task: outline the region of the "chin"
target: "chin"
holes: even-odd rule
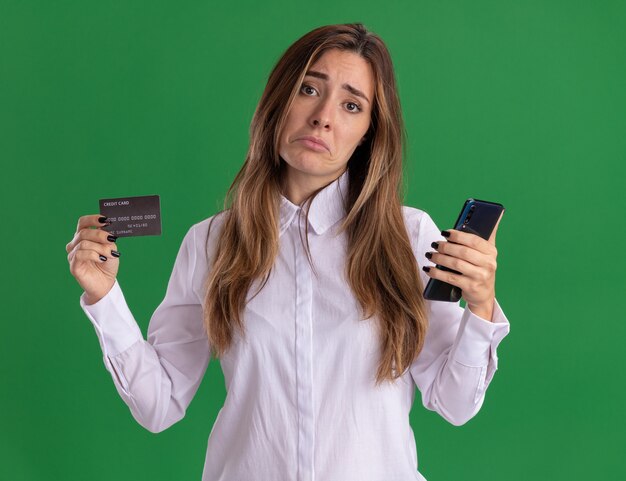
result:
[[[280,157],[286,165],[287,169],[292,170],[294,174],[301,176],[303,175],[317,178],[323,180],[336,177],[345,170],[347,165],[328,159],[326,153],[321,153],[298,149],[296,152],[285,152],[290,160],[286,161],[286,156],[281,153]]]
[[[337,168],[329,168],[328,166],[320,165],[319,161],[318,163],[310,162],[305,162],[294,165],[289,165],[288,163],[289,168],[299,175],[308,175],[306,176],[325,178],[333,175],[337,172]]]

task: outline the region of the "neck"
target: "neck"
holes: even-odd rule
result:
[[[282,193],[289,201],[295,205],[301,205],[305,199],[306,199],[316,191],[331,183],[343,174],[345,170],[326,176],[317,176],[306,174],[291,168],[287,167],[284,175],[282,187]]]

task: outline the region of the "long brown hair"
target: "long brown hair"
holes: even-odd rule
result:
[[[262,281],[261,290],[268,278],[278,251],[281,181],[285,166],[279,155],[280,134],[291,105],[298,92],[306,72],[328,49],[339,49],[356,53],[368,61],[374,71],[375,87],[371,120],[366,139],[354,152],[347,165],[349,185],[346,201],[346,215],[339,229],[347,235],[346,275],[353,292],[362,307],[365,319],[377,314],[382,355],[376,376],[377,385],[386,379],[393,380],[403,374],[422,349],[427,323],[420,276],[403,218],[401,197],[402,163],[406,137],[391,57],[383,41],[360,23],[320,27],[306,34],[289,47],[272,70],[250,125],[250,144],[245,161],[229,189],[224,204],[224,221],[217,240],[215,258],[205,285],[204,321],[209,343],[215,356],[220,357],[231,345],[234,328],[245,334],[242,316],[249,288],[256,279]],[[307,200],[310,204],[318,189]]]

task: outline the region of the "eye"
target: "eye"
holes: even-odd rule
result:
[[[346,104],[349,112],[360,112],[362,109],[359,105],[353,102],[347,102]]]
[[[306,84],[303,84],[300,89],[300,92],[302,92],[306,94],[304,95],[311,96],[310,92],[313,91],[313,92],[317,91],[312,87]]]

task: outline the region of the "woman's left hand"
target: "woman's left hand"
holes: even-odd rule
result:
[[[432,246],[436,251],[425,254],[436,264],[447,267],[459,272],[460,274],[449,272],[436,268],[424,269],[429,277],[441,280],[458,287],[462,290],[462,295],[471,311],[476,315],[487,320],[492,320],[495,292],[495,279],[497,250],[495,244],[496,233],[503,214],[502,212],[488,241],[478,235],[453,229],[442,231],[442,235],[448,237],[448,242],[433,242]]]

